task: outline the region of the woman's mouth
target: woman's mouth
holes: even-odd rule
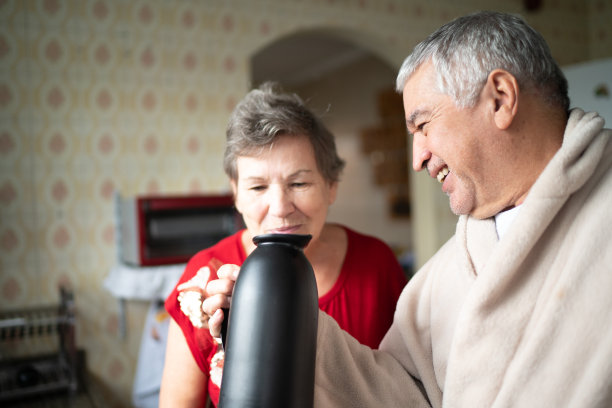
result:
[[[289,226],[276,228],[272,229],[269,231],[270,233],[285,234],[295,233],[300,228],[299,224],[294,226]]]
[[[439,171],[437,175],[437,179],[439,183],[443,183],[446,177],[449,173],[450,172],[447,166],[445,166]]]

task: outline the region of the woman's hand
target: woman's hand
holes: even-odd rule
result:
[[[239,266],[231,264],[225,264],[220,267],[217,272],[218,279],[210,281],[206,286],[204,292],[204,300],[202,304],[202,311],[209,317],[208,322],[208,327],[211,334],[214,338],[219,338],[221,334],[221,328],[223,320],[227,317],[221,309],[227,309],[230,307],[231,297],[233,291],[234,285],[239,273]]]
[[[192,325],[197,328],[208,328],[208,316],[203,312],[202,307],[204,296],[204,292],[211,273],[209,266],[206,266],[199,269],[195,276],[189,280],[181,284],[176,288],[179,292],[178,297],[177,297],[181,311],[189,318]]]

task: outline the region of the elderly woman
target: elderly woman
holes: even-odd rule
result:
[[[312,239],[304,251],[314,270],[319,296],[319,307],[335,319],[339,325],[363,344],[376,348],[392,322],[396,301],[407,279],[390,248],[378,239],[358,233],[344,226],[326,222],[328,208],[335,201],[339,177],[345,163],[337,155],[334,137],[296,95],[280,93],[275,85],[268,83],[248,94],[233,111],[228,127],[224,166],[232,187],[236,208],[242,215],[246,228],[195,255],[188,263],[185,271],[177,286],[166,301],[166,308],[173,319],[170,324],[159,406],[203,407],[208,397],[215,406],[218,402],[223,362],[223,350],[208,331],[207,311],[229,306],[229,300],[238,268],[255,248],[252,237],[266,233],[311,234]],[[220,309],[214,319],[223,319]]]

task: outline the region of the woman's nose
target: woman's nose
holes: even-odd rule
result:
[[[277,187],[279,188],[271,188],[269,196],[269,214],[280,218],[285,217],[293,211],[294,207],[292,202],[291,195],[283,188]]]
[[[424,163],[426,163],[432,157],[432,153],[427,148],[425,144],[425,137],[419,133],[413,136],[413,168],[416,172],[423,170]]]

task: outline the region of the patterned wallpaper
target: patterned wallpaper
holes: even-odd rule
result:
[[[538,13],[525,13],[519,0],[436,1],[414,0],[67,0],[0,0],[0,308],[5,309],[58,302],[57,285],[67,285],[75,290],[78,315],[77,343],[87,351],[88,369],[117,397],[116,406],[128,406],[146,307],[144,302],[127,303],[127,338],[119,337],[119,304],[101,285],[116,259],[113,213],[113,192],[128,195],[154,193],[217,192],[228,189],[221,164],[225,125],[229,112],[249,87],[249,56],[259,48],[288,33],[307,28],[336,28],[397,67],[416,41],[451,18],[483,7],[521,13],[546,36],[557,59],[564,64],[612,56],[612,6],[610,0],[549,0]]]

